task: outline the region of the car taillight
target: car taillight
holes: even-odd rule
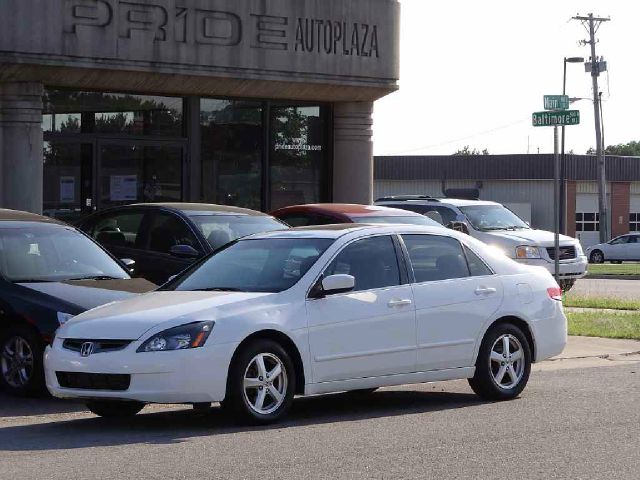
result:
[[[562,289],[559,287],[550,287],[552,288],[547,288],[547,292],[550,298],[554,300],[561,301],[562,301]]]

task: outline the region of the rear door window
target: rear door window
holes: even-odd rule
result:
[[[123,212],[101,217],[89,231],[90,235],[99,243],[107,247],[142,248],[140,241],[140,231],[144,216],[144,212]]]
[[[416,283],[470,277],[471,273],[462,246],[458,240],[452,238],[434,235],[401,235],[408,252]]]

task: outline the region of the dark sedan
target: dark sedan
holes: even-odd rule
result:
[[[94,214],[79,222],[78,227],[94,238],[118,258],[130,258],[136,261],[136,274],[158,284],[166,282],[170,277],[179,273],[195,261],[202,258],[218,248],[238,238],[260,232],[286,229],[288,226],[270,216],[260,212],[242,208],[209,204],[185,203],[158,203],[156,204],[138,204],[116,207]]]
[[[56,329],[68,319],[89,309],[154,289],[155,285],[143,279],[131,279],[126,266],[111,256],[96,243],[76,229],[56,220],[28,213],[0,209],[0,386],[11,393],[18,394],[36,393],[44,389],[42,358],[45,345],[50,342]]]

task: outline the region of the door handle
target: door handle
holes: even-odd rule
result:
[[[390,308],[403,306],[407,306],[412,304],[412,300],[408,299],[393,299],[395,300],[391,300],[387,303]]]
[[[474,293],[477,295],[488,295],[493,294],[497,292],[497,289],[492,287],[477,287]]]

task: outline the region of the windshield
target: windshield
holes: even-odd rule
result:
[[[420,215],[416,215],[414,216],[370,216],[352,217],[353,223],[380,224],[404,224],[441,227],[443,226],[435,221],[427,217]]]
[[[268,216],[238,215],[196,215],[190,217],[197,227],[202,233],[213,249],[219,248],[236,239],[253,234],[263,232],[288,229],[287,226],[273,218]]]
[[[79,279],[129,279],[129,274],[95,243],[72,228],[58,225],[36,224],[32,226],[0,229],[0,271],[6,279],[17,283],[61,281]]]
[[[285,238],[287,239],[250,239],[239,241],[214,254],[196,268],[169,284],[165,289],[180,291],[232,291],[255,292],[281,292],[291,287],[308,271],[322,254],[335,240],[323,239]]]
[[[459,207],[461,211],[465,214],[470,224],[476,229],[481,231],[502,230],[508,230],[529,229],[530,227],[522,220],[511,211],[502,205],[475,205],[471,206]]]

